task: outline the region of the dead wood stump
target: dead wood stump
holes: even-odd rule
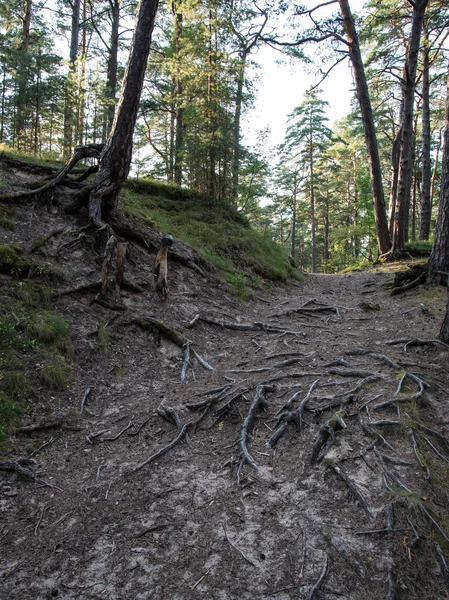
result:
[[[168,255],[168,250],[173,244],[173,237],[167,233],[162,239],[160,248],[156,258],[155,268],[154,269],[154,275],[156,279],[156,290],[162,301],[166,301],[168,297],[168,267],[167,263]]]

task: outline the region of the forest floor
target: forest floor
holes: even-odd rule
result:
[[[27,481],[8,471],[0,473],[0,600],[59,598],[82,600],[270,599],[367,600],[400,599],[433,600],[449,598],[449,441],[449,351],[437,343],[421,346],[406,341],[435,339],[444,315],[446,290],[422,287],[392,298],[386,285],[393,277],[388,267],[342,275],[307,275],[301,283],[260,288],[245,303],[238,300],[226,285],[176,263],[169,264],[170,298],[161,304],[150,283],[155,255],[135,246],[134,263],[127,265],[127,277],[143,285],[143,293],[124,293],[125,311],[113,312],[93,302],[94,293],[66,293],[54,298],[54,309],[70,321],[75,352],[71,361],[72,374],[67,389],[44,398],[38,389],[23,425],[42,424],[64,414],[60,426],[15,434],[10,458],[33,456],[36,481]],[[45,258],[63,269],[67,277],[59,292],[99,279],[99,266],[84,245],[64,249],[66,229],[75,220],[37,206],[29,210],[4,241],[29,247],[42,235],[61,230],[45,242]],[[185,352],[162,335],[142,329],[135,317],[155,317],[187,337],[198,354],[214,369],[208,371],[193,357],[181,383]],[[270,448],[266,443],[276,430],[280,436]],[[10,286],[10,276],[2,276],[1,286]],[[142,464],[162,448],[168,451]],[[166,448],[179,435],[179,444]]]

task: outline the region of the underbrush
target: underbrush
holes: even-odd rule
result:
[[[142,218],[165,233],[169,233],[193,247],[199,258],[214,269],[236,289],[237,295],[243,298],[246,294],[245,287],[258,279],[283,282],[297,273],[291,264],[286,250],[251,228],[246,217],[233,208],[206,195],[172,185],[167,185],[146,180],[128,180],[125,187],[125,209],[127,213]]]
[[[8,447],[8,439],[14,428],[18,426],[24,413],[29,407],[30,403],[48,390],[59,390],[64,388],[70,374],[70,368],[68,361],[74,351],[69,338],[70,329],[66,320],[62,316],[52,312],[50,304],[51,293],[46,284],[47,280],[41,277],[39,281],[21,280],[4,281],[0,293],[1,304],[0,311],[0,454],[4,454]]]

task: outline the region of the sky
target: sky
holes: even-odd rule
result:
[[[264,45],[250,58],[261,66],[258,70],[250,69],[249,74],[255,77],[256,81],[257,97],[254,108],[249,111],[243,125],[243,143],[254,146],[257,131],[270,127],[271,132],[268,138],[268,146],[275,146],[283,141],[285,134],[288,116],[295,108],[301,104],[308,89],[319,82],[322,76],[312,74],[310,66],[306,69],[298,60],[291,64],[279,64],[282,55],[274,49]],[[340,119],[350,112],[350,103],[354,93],[354,85],[349,60],[345,60],[333,69],[328,77],[320,86],[323,91],[321,98],[330,103],[328,115],[329,119],[328,125],[332,127],[335,121]],[[353,12],[362,11],[364,0],[351,0],[351,8]],[[318,3],[313,0],[307,0],[306,4],[310,7]],[[336,11],[335,4],[329,11]]]
[[[288,116],[293,110],[303,102],[306,91],[319,82],[321,78],[305,72],[299,61],[294,65],[280,65],[275,62],[279,59],[275,50],[268,48],[262,48],[254,58],[262,66],[257,72],[258,81],[257,88],[257,98],[255,107],[248,112],[244,128],[244,143],[254,144],[256,132],[269,126],[271,130],[268,140],[269,145],[276,145],[282,142],[284,138]],[[339,120],[350,112],[350,102],[353,95],[353,84],[351,70],[347,60],[338,65],[328,77],[320,86],[323,91],[320,97],[329,102],[328,118],[331,128],[335,120]]]

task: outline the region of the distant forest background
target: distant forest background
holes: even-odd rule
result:
[[[389,0],[368,2],[361,18],[351,14],[349,5],[342,1],[306,8],[283,1],[218,0],[174,0],[160,3],[133,142],[133,175],[191,188],[237,208],[249,218],[254,227],[287,248],[303,270],[332,272],[370,261],[389,249],[402,254],[410,242],[421,242],[424,248],[433,238],[441,183],[448,68],[449,5],[443,0]],[[112,126],[132,34],[136,3],[125,0],[3,0],[0,7],[0,144],[51,161],[67,160],[78,145],[105,143]],[[265,43],[293,62],[298,78],[306,67],[326,75],[336,63],[350,59],[355,75],[352,111],[331,128],[326,114],[327,104],[318,87],[310,90],[290,116],[284,142],[277,148],[267,148],[267,132],[261,131],[253,148],[242,144],[245,115],[257,102],[257,69],[249,69],[250,61],[257,61],[257,49]],[[378,155],[380,185],[375,191],[375,151]],[[357,50],[364,62],[357,68]]]

